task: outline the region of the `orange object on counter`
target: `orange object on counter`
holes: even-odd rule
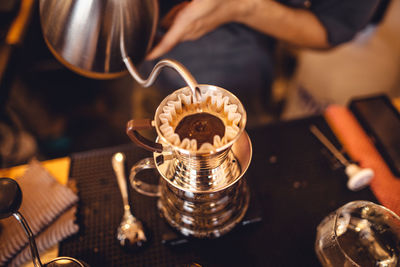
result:
[[[68,181],[69,172],[71,159],[68,157],[62,157],[64,158],[59,158],[45,161],[41,162],[42,166],[61,184],[66,185]],[[15,179],[23,175],[28,165],[24,164],[26,165],[21,165],[5,169],[0,169],[0,177],[6,177]]]
[[[372,168],[375,173],[375,177],[371,180],[370,188],[380,203],[400,215],[400,178],[395,177],[370,139],[349,109],[341,106],[332,105],[327,108],[324,114],[326,120],[337,137],[352,160],[359,162],[360,166],[366,168]]]

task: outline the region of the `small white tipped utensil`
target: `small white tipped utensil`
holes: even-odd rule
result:
[[[345,172],[348,177],[347,187],[353,191],[358,191],[368,186],[370,182],[374,175],[374,171],[370,168],[362,168],[358,166],[358,165],[354,163],[350,163],[343,155],[322,133],[315,125],[311,125],[310,130],[329,151],[345,166]]]

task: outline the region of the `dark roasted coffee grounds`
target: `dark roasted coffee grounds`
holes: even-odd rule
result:
[[[205,112],[197,113],[186,116],[180,121],[175,129],[175,133],[178,134],[182,141],[185,138],[197,140],[197,146],[200,147],[204,143],[208,143],[213,144],[213,139],[215,135],[223,137],[225,133],[225,126],[222,120],[215,116]]]

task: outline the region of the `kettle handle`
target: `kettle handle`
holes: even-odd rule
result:
[[[153,128],[152,121],[149,119],[136,119],[128,121],[126,131],[127,134],[134,143],[143,148],[152,152],[155,152],[160,153],[164,150],[162,144],[154,142],[142,136],[138,131],[138,130],[142,130],[149,129]]]

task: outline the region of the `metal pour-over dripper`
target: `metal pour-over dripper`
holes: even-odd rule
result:
[[[133,119],[127,123],[127,134],[136,145],[153,152],[153,158],[146,158],[139,161],[131,168],[130,179],[131,184],[136,191],[144,195],[160,197],[157,203],[158,209],[168,224],[184,235],[192,236],[198,238],[215,238],[225,234],[241,221],[249,205],[250,193],[244,175],[248,168],[251,161],[252,148],[250,139],[245,131],[246,117],[245,109],[238,99],[227,90],[216,86],[203,84],[199,85],[202,92],[202,101],[194,103],[190,97],[190,89],[186,87],[176,90],[165,98],[158,107],[153,120],[149,119]],[[203,149],[192,146],[180,145],[167,137],[175,130],[172,125],[179,124],[190,114],[198,115],[204,112],[219,119],[225,128],[225,135],[229,126],[237,128],[233,136],[223,136],[224,140],[217,141]],[[149,184],[137,174],[146,169],[156,169],[161,176],[158,184]],[[158,136],[154,142],[140,135],[140,130],[155,128]],[[209,126],[203,128],[206,119],[203,117],[191,126],[201,126],[195,130],[201,132]],[[171,129],[166,131],[163,123],[166,119],[171,122]],[[213,131],[204,130],[205,135],[213,134]],[[237,119],[229,119],[229,114]],[[174,102],[178,108],[172,108]],[[175,118],[172,114],[179,114]],[[172,112],[167,114],[166,109]]]
[[[134,65],[142,62],[153,43],[157,25],[159,12],[158,2],[154,0],[101,0],[76,0],[64,1],[40,0],[40,12],[41,24],[44,38],[50,50],[58,60],[66,66],[79,74],[92,78],[104,79],[117,77],[123,75],[127,69],[134,79],[143,87],[147,87],[153,84],[160,71],[164,67],[169,67],[177,71],[191,89],[194,99],[200,99],[200,91],[197,87],[197,82],[183,65],[174,60],[164,59],[157,63],[147,79],[142,79]]]
[[[12,216],[16,218],[23,228],[29,240],[30,249],[31,249],[32,260],[35,267],[45,266],[48,267],[55,267],[59,266],[68,267],[87,267],[88,265],[84,264],[76,259],[64,256],[56,258],[45,264],[42,264],[39,255],[34,237],[34,236],[28,224],[20,212],[18,211],[22,202],[22,192],[17,182],[10,178],[0,178],[0,219],[3,219]]]

